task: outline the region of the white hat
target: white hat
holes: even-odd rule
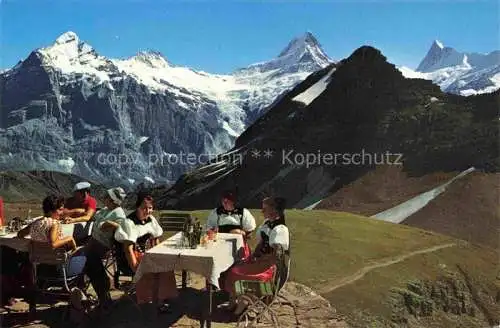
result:
[[[80,183],[76,183],[73,189],[73,191],[77,191],[85,189],[89,189],[91,187],[90,183],[86,182],[78,182]]]
[[[120,187],[115,187],[117,188],[112,188],[107,190],[107,193],[108,195],[113,201],[116,205],[121,205],[126,196],[126,192]]]

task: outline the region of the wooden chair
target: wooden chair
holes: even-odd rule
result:
[[[131,301],[135,308],[142,314],[142,312],[140,308],[134,299],[135,289],[135,285],[133,282],[133,277],[135,273],[130,268],[126,258],[124,256],[123,252],[120,250],[123,246],[120,242],[114,241],[112,249],[112,255],[114,267],[114,287],[122,291],[125,299]],[[126,277],[130,279],[129,284],[124,284],[120,283],[120,277]]]
[[[259,322],[268,315],[273,327],[278,328],[280,327],[277,314],[272,308],[273,305],[278,304],[281,306],[285,304],[292,305],[287,302],[282,303],[277,296],[289,278],[291,261],[290,248],[286,251],[282,250],[278,253],[278,257],[276,265],[276,270],[272,281],[265,282],[240,280],[235,282],[235,287],[236,293],[240,299],[245,300],[248,304],[248,308],[238,317],[237,327],[256,327]]]
[[[158,221],[164,232],[178,232],[183,231],[184,226],[186,221],[191,219],[191,213],[162,213],[160,216]],[[187,281],[190,280],[186,271],[182,269],[182,282],[181,286],[184,290],[187,286]]]

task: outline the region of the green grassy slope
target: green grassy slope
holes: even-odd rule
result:
[[[484,327],[490,322],[500,319],[500,304],[495,302],[495,296],[500,290],[496,277],[498,257],[493,249],[470,245],[456,239],[403,225],[391,224],[343,212],[290,210],[287,214],[287,223],[291,232],[292,262],[291,279],[311,287],[326,297],[339,312],[346,315],[353,327],[460,327]],[[414,290],[407,284],[427,284],[440,293],[445,290],[445,296],[427,295],[425,288]],[[421,306],[418,300],[427,298],[434,304],[434,311],[428,315],[419,314]],[[464,309],[460,315],[453,314],[453,301],[458,298]],[[204,222],[209,210],[191,212]],[[259,210],[251,210],[260,225],[263,216]],[[473,315],[466,313],[468,308],[472,309]],[[415,296],[414,292],[421,293],[423,297]],[[440,281],[445,281],[444,287],[440,286]],[[465,271],[466,278],[459,267]],[[468,282],[473,290],[466,286]]]

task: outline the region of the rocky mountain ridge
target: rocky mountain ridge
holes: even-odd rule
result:
[[[495,172],[499,170],[497,92],[473,97],[464,97],[444,93],[430,81],[418,79],[407,79],[376,49],[364,45],[346,59],[313,74],[279,101],[243,133],[236,141],[234,148],[209,164],[187,173],[170,189],[156,188],[159,205],[164,208],[209,208],[217,202],[221,191],[228,188],[238,189],[242,203],[251,207],[259,207],[262,197],[268,194],[280,194],[288,198],[290,208],[306,208],[380,165],[401,165],[404,171],[416,176],[438,171],[462,171],[472,166],[479,170]]]
[[[159,52],[142,52],[128,59],[110,59],[103,56],[72,32],[67,32],[56,39],[53,45],[33,51],[28,58],[0,75],[1,100],[0,129],[1,168],[23,170],[42,169],[69,172],[88,178],[129,185],[145,182],[171,183],[188,168],[232,147],[236,137],[278,97],[313,72],[331,62],[313,35],[308,33],[291,41],[278,58],[239,70],[232,75],[210,74],[171,64]],[[184,157],[189,154],[199,158],[188,162]]]

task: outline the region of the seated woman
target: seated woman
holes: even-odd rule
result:
[[[263,200],[262,205],[262,210],[265,221],[258,229],[256,234],[257,236],[258,244],[255,251],[249,259],[233,266],[222,276],[220,285],[224,286],[224,290],[230,294],[235,314],[240,314],[248,304],[236,302],[235,282],[241,280],[270,281],[273,279],[279,252],[288,250],[289,246],[289,231],[285,223],[285,217],[284,213],[285,205],[285,199],[276,197],[268,197]]]
[[[217,229],[218,232],[225,233],[229,233],[242,234],[244,241],[244,245],[239,257],[242,259],[247,259],[250,255],[250,249],[247,243],[247,239],[249,239],[251,234],[256,229],[256,224],[255,219],[249,210],[245,208],[236,206],[236,196],[234,192],[227,190],[222,193],[221,198],[221,205],[218,207],[212,210],[207,219],[207,230]]]
[[[43,200],[42,205],[44,215],[17,233],[19,238],[24,238],[30,234],[32,240],[38,242],[47,243],[54,248],[62,248],[74,252],[70,259],[66,268],[67,276],[71,277],[82,273],[86,262],[86,257],[80,252],[75,252],[77,249],[76,243],[72,236],[63,237],[59,220],[61,219],[64,202],[64,198],[53,195],[49,195]],[[42,275],[62,275],[60,268],[48,265],[40,265],[38,272]]]
[[[130,275],[134,275],[146,250],[158,244],[163,231],[156,218],[152,215],[153,211],[153,198],[149,195],[142,194],[138,196],[136,204],[136,210],[130,214],[126,219],[121,222],[115,232],[114,237],[116,241],[120,244],[118,249],[117,260],[120,270]],[[174,271],[161,273],[160,278],[158,297],[161,299],[172,299],[177,297],[177,291]],[[136,295],[139,304],[147,301],[151,301],[149,293],[152,288],[152,280],[141,278],[136,287]],[[165,305],[161,310],[168,310]]]

